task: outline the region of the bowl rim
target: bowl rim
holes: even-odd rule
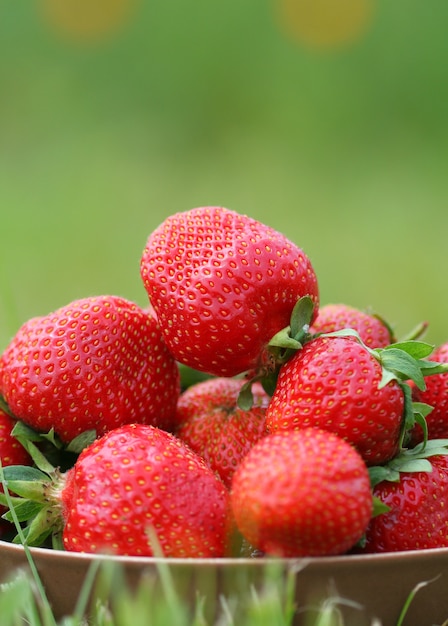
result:
[[[62,559],[67,561],[82,562],[88,563],[95,560],[111,561],[124,564],[146,566],[165,563],[176,565],[240,565],[260,566],[275,563],[294,566],[303,566],[312,564],[316,566],[338,566],[354,565],[362,563],[377,564],[401,561],[417,562],[429,559],[448,558],[448,547],[442,548],[431,548],[419,550],[400,551],[369,554],[347,554],[335,556],[282,558],[276,557],[217,557],[213,558],[189,557],[169,557],[129,556],[100,553],[73,552],[43,547],[28,547],[33,558]],[[26,557],[26,552],[23,545],[0,540],[0,553],[7,552],[18,557]]]

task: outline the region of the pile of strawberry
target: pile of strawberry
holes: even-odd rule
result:
[[[379,317],[343,304],[320,306],[317,276],[306,253],[282,234],[253,219],[221,207],[202,207],[170,216],[150,234],[141,258],[141,276],[150,300],[146,308],[117,296],[86,297],[45,316],[30,319],[21,327],[0,356],[0,435],[2,531],[8,540],[81,552],[174,557],[212,557],[256,555],[291,557],[423,549],[448,546],[448,343],[437,348],[419,340],[421,328],[403,341],[396,340],[390,327]]]

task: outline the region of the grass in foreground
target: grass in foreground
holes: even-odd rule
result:
[[[292,568],[284,579],[275,564],[266,570],[265,578],[259,589],[252,587],[240,594],[227,597],[219,597],[217,604],[213,609],[214,618],[207,617],[205,610],[207,599],[198,595],[195,602],[189,603],[178,596],[168,563],[160,565],[157,572],[160,585],[155,585],[153,576],[142,576],[136,589],[130,589],[124,577],[124,572],[116,562],[93,562],[85,580],[72,614],[57,620],[53,613],[36,570],[32,568],[31,572],[17,571],[9,581],[0,585],[0,613],[2,626],[143,626],[165,626],[170,623],[179,626],[293,626],[297,608],[295,604],[295,573]],[[381,626],[379,619],[367,622],[360,605],[336,596],[327,598],[318,606],[300,610],[305,626],[349,626],[355,623],[359,626]],[[419,589],[427,583],[422,583],[412,590],[395,626],[402,626],[411,604]],[[348,623],[343,616],[343,607],[347,605],[359,612],[359,619]],[[441,625],[448,626],[448,620]]]
[[[121,569],[115,564],[109,564],[97,573],[98,565],[94,563],[88,575],[73,614],[57,622],[39,582],[23,571],[18,571],[10,581],[0,586],[0,611],[2,626],[85,626],[165,626],[170,623],[179,626],[247,626],[292,626],[295,612],[294,599],[294,572],[288,576],[285,587],[279,590],[279,571],[274,567],[269,571],[260,590],[252,588],[247,593],[232,597],[220,597],[213,622],[206,618],[204,610],[206,598],[198,596],[193,607],[182,601],[177,595],[168,565],[160,567],[158,572],[162,583],[163,595],[156,589],[151,578],[143,576],[137,590],[130,590],[125,583]],[[318,609],[310,613],[309,626],[342,626],[343,622],[338,606],[343,601],[336,598],[327,601]],[[88,610],[93,588],[93,599]]]

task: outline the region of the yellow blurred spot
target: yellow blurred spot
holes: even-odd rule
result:
[[[329,49],[352,43],[363,35],[372,21],[375,0],[276,0],[280,23],[283,30],[299,42],[313,49]]]
[[[39,0],[39,6],[42,16],[47,24],[61,36],[67,39],[83,42],[96,41],[115,33],[125,24],[139,0]]]

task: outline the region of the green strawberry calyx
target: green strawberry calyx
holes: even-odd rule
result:
[[[309,331],[314,309],[314,304],[312,300],[309,296],[305,296],[298,299],[292,311],[289,325],[281,330],[273,336],[268,345],[268,349],[277,364],[282,364],[288,360],[297,350],[301,349],[306,342],[310,340],[311,336]]]
[[[383,387],[395,379],[402,387],[405,399],[405,411],[400,444],[404,447],[406,435],[415,424],[419,422],[425,434],[427,431],[425,418],[431,407],[413,403],[409,384],[410,380],[421,390],[425,389],[425,376],[448,371],[448,364],[429,361],[428,357],[434,349],[433,345],[416,339],[427,329],[427,323],[421,324],[409,334],[407,339],[393,343],[383,348],[368,348],[356,330],[348,328],[329,333],[310,334],[310,328],[315,304],[309,296],[298,298],[291,315],[290,324],[275,335],[268,344],[268,361],[248,378],[242,387],[238,400],[239,407],[248,411],[253,405],[251,386],[256,381],[260,381],[269,396],[274,393],[279,371],[282,365],[307,343],[318,337],[354,337],[382,366],[382,378],[379,386]]]
[[[243,384],[238,399],[238,406],[244,410],[250,410],[253,405],[253,397],[251,389],[253,382],[260,381],[267,394],[272,395],[275,389],[279,369],[296,351],[301,349],[306,342],[310,340],[312,336],[309,332],[314,310],[314,303],[310,296],[304,296],[298,299],[291,313],[290,324],[274,335],[267,346],[267,354],[264,362],[254,374],[249,374],[247,381]]]
[[[448,456],[448,439],[443,438],[437,439],[429,439],[418,444],[414,448],[402,449],[399,454],[382,466],[373,466],[368,468],[372,488],[384,481],[398,482],[400,479],[400,474],[404,472],[432,472],[431,457],[441,455]]]
[[[373,491],[375,486],[385,481],[394,482],[399,482],[402,473],[419,472],[431,472],[433,468],[430,458],[439,455],[448,456],[448,439],[444,438],[439,439],[430,439],[423,441],[412,448],[408,449],[403,449],[393,458],[384,465],[368,467],[371,486]],[[391,509],[377,496],[373,494],[373,510],[372,517],[388,512]]]
[[[52,535],[52,547],[56,549],[63,549],[60,537],[63,527],[62,507],[58,499],[57,495],[65,484],[65,477],[55,467],[51,473],[42,472],[39,468],[18,465],[1,467],[1,481],[4,493],[0,495],[0,503],[9,509],[2,517],[7,520],[14,523],[16,521],[20,523],[29,522],[13,539],[13,543],[25,543],[30,546],[42,546],[48,537]]]
[[[430,375],[448,372],[448,363],[435,362],[428,359],[434,349],[434,345],[419,340],[411,339],[393,343],[383,348],[369,348],[362,340],[357,331],[348,329],[318,335],[328,337],[353,337],[378,361],[382,369],[382,377],[378,388],[382,388],[395,379],[403,390],[404,400],[404,411],[400,441],[400,449],[406,449],[408,432],[418,423],[424,432],[424,442],[427,438],[427,432],[426,417],[433,408],[429,404],[413,402],[411,383],[421,390],[425,390],[426,386],[425,378]]]
[[[448,372],[448,363],[434,362],[426,359],[434,350],[434,345],[418,340],[408,340],[392,343],[383,348],[369,348],[362,340],[358,332],[353,329],[348,328],[329,333],[324,333],[317,336],[324,337],[353,337],[381,364],[383,371],[380,387],[387,385],[390,380],[406,381],[412,380],[420,390],[425,390],[425,376],[440,373]]]
[[[37,433],[22,422],[17,422],[11,433],[24,447],[31,456],[34,466],[14,465],[3,467],[0,461],[0,480],[4,491],[0,495],[0,503],[8,509],[2,517],[10,522],[23,525],[13,539],[13,543],[25,543],[30,546],[42,546],[50,536],[52,548],[63,549],[62,542],[63,519],[61,499],[60,495],[66,483],[67,473],[54,466],[49,457],[47,445],[49,441],[59,453],[56,458],[60,459],[61,444],[52,431],[45,434]],[[87,431],[64,447],[63,453],[76,455],[95,438],[94,431]],[[47,453],[41,452],[43,447]]]

